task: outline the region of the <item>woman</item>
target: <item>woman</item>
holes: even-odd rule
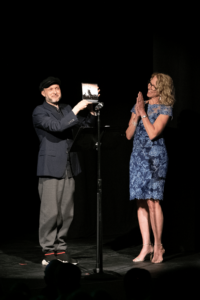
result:
[[[130,160],[130,200],[137,199],[137,210],[139,225],[142,237],[143,245],[141,252],[132,262],[139,262],[144,261],[148,254],[152,254],[152,263],[159,263],[163,261],[163,255],[165,251],[162,245],[161,240],[163,225],[163,215],[160,203],[163,199],[164,185],[167,171],[168,159],[166,148],[162,133],[169,120],[172,115],[172,109],[175,99],[173,82],[170,76],[160,73],[154,73],[151,77],[148,87],[147,95],[150,99],[144,102],[143,96],[141,92],[138,93],[136,104],[131,111],[132,115],[129,122],[129,126],[126,131],[126,137],[130,140],[134,135],[133,149]],[[154,237],[154,248],[150,240],[150,224],[152,229]],[[149,104],[147,106],[145,112],[145,104]]]

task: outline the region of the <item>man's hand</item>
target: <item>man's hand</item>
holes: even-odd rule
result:
[[[92,105],[90,104],[92,103],[86,100],[83,100],[79,102],[72,110],[76,116],[80,110],[84,110],[88,105]]]
[[[93,103],[90,103],[87,107],[90,112],[93,111]]]
[[[93,105],[93,103],[92,103],[87,106],[87,107],[92,115],[96,115],[96,112],[94,112]]]

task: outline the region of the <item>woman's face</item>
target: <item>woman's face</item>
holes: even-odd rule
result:
[[[151,80],[150,78],[150,83],[148,85],[147,97],[151,98],[158,97],[159,95],[158,91],[156,90],[156,86],[157,78],[155,75]]]

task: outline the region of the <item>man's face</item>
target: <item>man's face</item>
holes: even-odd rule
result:
[[[47,102],[53,105],[56,105],[59,101],[61,98],[61,92],[60,87],[58,84],[54,84],[47,88],[43,88],[45,89],[40,93],[45,97],[46,101]]]

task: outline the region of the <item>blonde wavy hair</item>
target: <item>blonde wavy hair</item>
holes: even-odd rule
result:
[[[172,78],[168,75],[161,73],[156,72],[151,75],[151,80],[155,75],[157,79],[156,86],[158,92],[159,92],[161,99],[160,101],[159,99],[160,104],[166,105],[169,106],[173,106],[176,100],[175,99],[175,90]]]

